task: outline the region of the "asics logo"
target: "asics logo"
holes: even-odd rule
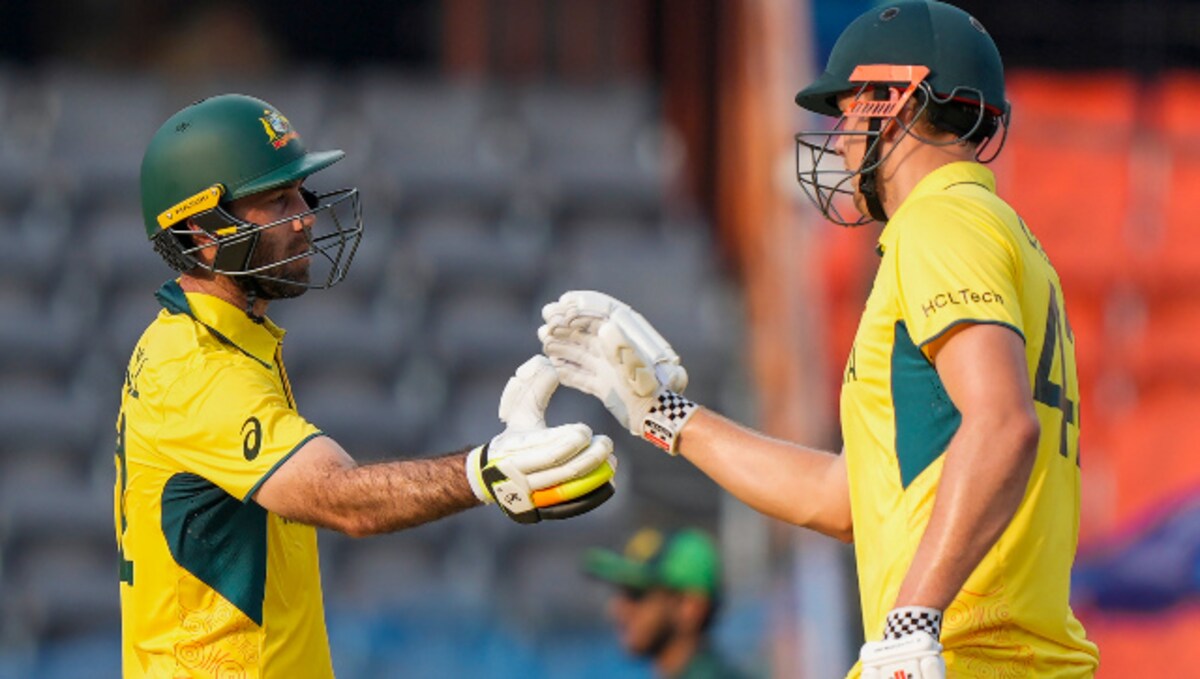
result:
[[[245,421],[242,428],[243,444],[243,455],[247,461],[252,461],[257,457],[260,451],[262,440],[262,425],[257,417],[252,416]]]

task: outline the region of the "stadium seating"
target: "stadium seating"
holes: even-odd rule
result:
[[[1146,214],[1145,237],[1146,243],[1138,263],[1140,283],[1153,294],[1175,296],[1187,291],[1196,281],[1200,267],[1200,224],[1193,198],[1196,185],[1200,178],[1200,135],[1191,119],[1200,101],[1200,78],[1193,74],[1175,73],[1165,75],[1159,81],[1150,98],[1151,123],[1160,140],[1156,147],[1155,164],[1147,169],[1158,186],[1160,205]]]
[[[1037,72],[1017,72],[1008,79],[1008,90],[1013,109],[1009,138],[996,163],[998,187],[1035,234],[1054,261],[1067,290],[1090,293],[1127,274],[1129,246],[1133,236],[1129,220],[1134,198],[1130,167],[1140,91],[1138,81],[1123,74],[1077,74],[1069,77]]]

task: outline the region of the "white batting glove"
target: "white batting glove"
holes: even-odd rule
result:
[[[595,291],[569,291],[543,309],[544,325],[537,331],[545,354],[552,361],[561,383],[597,397],[624,428],[675,455],[678,435],[698,406],[680,394],[687,386],[687,373],[673,348],[641,315],[619,300]]]
[[[556,373],[548,358],[538,355],[525,362],[508,381],[500,400],[499,417],[507,426],[504,432],[468,454],[466,468],[468,480],[477,498],[486,503],[496,502],[507,515],[518,523],[535,523],[544,519],[561,519],[585,513],[606,501],[613,493],[612,481],[616,465],[611,439],[603,435],[594,436],[587,425],[578,423],[546,428],[543,412],[558,384]]]
[[[946,669],[941,653],[942,647],[938,640],[940,634],[941,612],[930,608],[910,606],[894,609],[888,615],[884,641],[865,643],[860,652],[862,679],[945,679]]]

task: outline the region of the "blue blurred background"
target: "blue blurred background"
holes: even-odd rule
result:
[[[367,233],[345,284],[272,307],[271,316],[289,330],[285,355],[301,411],[362,461],[439,453],[484,441],[498,431],[497,399],[511,371],[536,350],[540,306],[570,288],[602,289],[633,304],[674,344],[691,372],[693,399],[777,435],[836,449],[836,383],[871,273],[873,230],[842,231],[823,223],[800,198],[792,173],[792,132],[813,124],[791,102],[849,20],[874,3],[848,0],[362,0],[354,3],[109,0],[6,0],[0,7],[0,654],[0,677],[111,677],[119,674],[119,620],[112,516],[113,428],[122,372],[135,339],[157,311],[152,291],[171,274],[143,239],[136,178],[145,142],[168,115],[202,96],[237,90],[276,104],[314,148],[343,148],[348,158],[319,176],[317,188],[360,187]],[[1062,272],[1084,387],[1084,540],[1076,605],[1105,656],[1101,676],[1167,676],[1145,649],[1169,643],[1174,658],[1200,638],[1194,593],[1200,578],[1200,532],[1191,499],[1200,482],[1196,330],[1200,330],[1200,225],[1192,202],[1200,176],[1200,4],[1189,1],[999,2],[959,2],[989,27],[1007,61],[1014,105],[1013,137],[995,168],[1002,189],[1039,235]],[[717,641],[736,661],[767,676],[840,677],[861,643],[849,548],[757,516],[690,467],[622,434],[599,405],[574,393],[559,393],[550,407],[550,422],[581,419],[615,437],[621,459],[618,496],[596,512],[566,524],[521,527],[482,509],[396,535],[357,541],[323,531],[320,540],[331,643],[339,677],[648,676],[646,667],[623,656],[604,617],[607,588],[581,577],[578,558],[586,546],[618,547],[637,527],[699,525],[719,537],[727,566],[725,607],[717,627]]]

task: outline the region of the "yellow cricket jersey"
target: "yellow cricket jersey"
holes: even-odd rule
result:
[[[296,449],[321,433],[297,413],[279,354],[283,331],[268,321],[256,325],[242,310],[210,295],[187,293],[173,280],[157,291],[164,308],[142,336],[129,363],[117,425],[115,516],[120,562],[124,677],[199,678],[333,677],[325,626],[315,529],[269,513],[250,498],[258,488]]]
[[[923,348],[958,323],[986,323],[1004,325],[1023,337],[1041,434],[1036,462],[1022,503],[1013,520],[944,613],[942,641],[950,677],[1092,677],[1099,655],[1069,606],[1070,571],[1077,546],[1080,516],[1079,399],[1073,336],[1067,321],[1060,280],[1037,240],[1014,211],[996,195],[993,173],[975,162],[957,162],[940,168],[922,180],[890,219],[879,240],[881,262],[845,369],[841,410],[865,637],[877,641],[930,518],[945,452],[962,419]]]

